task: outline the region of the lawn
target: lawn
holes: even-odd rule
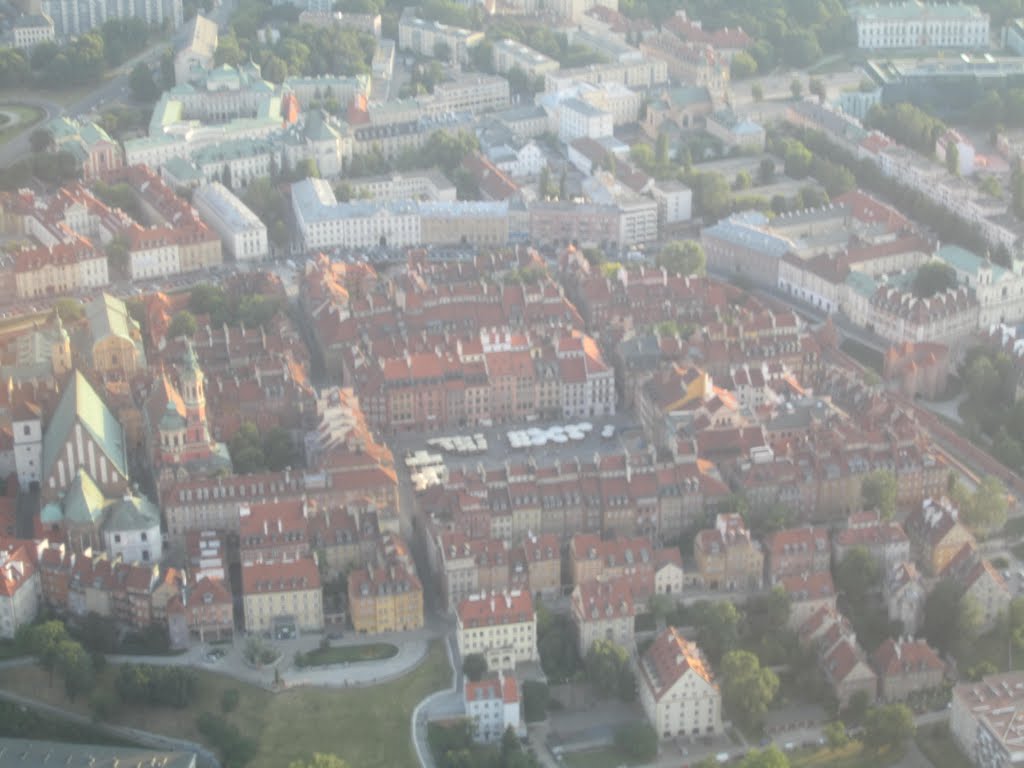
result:
[[[860,768],[881,768],[895,763],[903,758],[903,750],[876,753],[865,749],[860,741],[852,740],[843,748],[834,750],[827,747],[802,750],[790,754],[790,763],[793,768]]]
[[[967,758],[953,739],[946,724],[940,724],[919,729],[915,740],[918,747],[932,763],[935,766],[943,768],[971,768],[972,763]]]
[[[0,660],[4,660],[22,657],[28,655],[12,641],[6,640],[0,640]]]
[[[32,106],[8,103],[2,103],[0,107],[0,114],[11,113],[17,116],[17,120],[6,122],[0,128],[0,144],[4,143],[40,122],[46,114],[43,110]]]
[[[1024,516],[1020,516],[1008,519],[1003,530],[1003,534],[1009,541],[1024,536]]]
[[[635,765],[633,761],[616,747],[608,747],[601,749],[565,753],[561,764],[569,768],[619,768],[620,766]]]
[[[303,654],[303,666],[323,666],[336,664],[373,661],[391,658],[398,654],[398,649],[395,645],[388,643],[369,643],[360,645],[319,648]]]
[[[411,712],[417,703],[428,694],[450,685],[450,670],[442,644],[435,642],[423,663],[408,675],[391,683],[368,688],[340,689],[299,688],[276,695],[219,674],[198,670],[198,704],[186,710],[142,707],[125,708],[111,718],[112,722],[202,742],[195,725],[196,716],[205,710],[220,714],[219,702],[225,690],[235,688],[240,694],[239,706],[226,718],[258,744],[258,755],[247,768],[280,768],[297,759],[307,758],[314,752],[332,753],[360,768],[414,768],[417,764],[409,732]],[[83,698],[69,703],[59,682],[49,685],[47,674],[33,665],[4,671],[0,686],[79,713],[89,714],[88,704]],[[114,670],[112,666],[99,678],[98,687],[111,690]]]

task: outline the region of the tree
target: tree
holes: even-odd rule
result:
[[[29,137],[30,148],[33,153],[37,154],[51,150],[54,146],[54,139],[52,133],[48,130],[44,128],[38,128],[33,130]]]
[[[1008,506],[1006,489],[998,478],[988,475],[981,482],[967,504],[961,504],[960,512],[963,520],[971,528],[982,535],[986,535],[1003,527],[1006,523]]]
[[[762,639],[777,635],[785,629],[790,617],[791,602],[789,597],[781,586],[777,586],[769,593],[756,595],[747,600],[744,606],[744,635],[754,639]]]
[[[774,745],[771,745],[762,750],[753,750],[746,755],[739,764],[739,768],[790,768],[790,762],[787,756]]]
[[[836,568],[835,579],[838,590],[845,595],[847,599],[855,610],[862,611],[867,601],[868,594],[878,583],[881,575],[879,565],[876,559],[864,547],[856,547],[849,551]]]
[[[617,696],[624,700],[631,700],[635,695],[635,682],[629,660],[629,655],[625,648],[610,640],[601,639],[594,642],[587,654],[584,663],[588,681],[604,696]]]
[[[543,671],[551,683],[562,683],[574,677],[580,665],[575,628],[570,618],[564,614],[554,614],[542,602],[536,605],[537,619],[537,643]]]
[[[977,635],[979,619],[977,606],[972,599],[962,597],[960,587],[953,580],[945,579],[937,584],[925,601],[922,633],[931,645],[942,653],[955,653],[967,648]]]
[[[859,690],[850,697],[846,707],[842,712],[844,720],[853,725],[860,725],[864,720],[871,702],[871,698],[867,692],[863,690]]]
[[[663,169],[668,165],[669,161],[668,135],[663,132],[659,132],[656,142],[655,149],[655,163],[658,169]]]
[[[738,650],[727,653],[722,659],[721,668],[723,703],[732,716],[741,722],[752,726],[757,725],[778,691],[779,681],[775,673],[768,669],[762,669],[757,656],[747,651]]]
[[[751,77],[757,73],[758,67],[756,60],[749,54],[744,51],[738,51],[733,57],[730,63],[730,77],[734,80],[741,80]]]
[[[919,298],[929,298],[934,295],[955,287],[957,282],[955,270],[944,262],[932,261],[920,266],[915,275],[912,286],[915,295]]]
[[[769,157],[765,157],[760,162],[758,170],[758,181],[761,186],[771,184],[774,180],[776,169],[774,160]]]
[[[539,681],[525,680],[522,686],[524,719],[528,723],[546,720],[550,693],[547,684]]]
[[[948,142],[946,145],[946,155],[945,160],[947,172],[955,176],[959,176],[959,150],[956,142]]]
[[[639,142],[632,145],[630,149],[630,157],[633,162],[642,169],[648,172],[652,172],[655,166],[655,154],[648,143]]]
[[[875,470],[863,479],[861,489],[862,505],[865,510],[878,510],[884,520],[890,520],[896,512],[897,485],[895,475],[889,470]]]
[[[228,445],[234,471],[239,474],[247,474],[260,471],[266,468],[266,460],[258,429],[253,422],[245,422],[230,440]]]
[[[645,763],[651,761],[657,756],[658,744],[658,735],[654,729],[649,723],[641,721],[635,721],[619,726],[615,732],[615,745],[623,752],[637,762]]]
[[[348,764],[343,760],[335,755],[329,754],[315,753],[311,759],[303,761],[294,761],[289,764],[289,768],[348,768]]]
[[[29,628],[23,638],[23,647],[35,657],[42,668],[49,672],[51,684],[52,682],[53,672],[57,669],[59,654],[58,650],[61,644],[71,639],[63,622],[52,620]]]
[[[751,97],[755,102],[759,102],[763,101],[764,97],[763,87],[759,84],[754,84],[751,88]]]
[[[186,310],[182,310],[174,315],[168,327],[167,333],[167,337],[172,339],[184,336],[190,338],[194,336],[197,330],[197,323],[194,315],[190,312]]]
[[[791,93],[794,100],[797,100],[801,98],[803,91],[803,85],[799,79],[794,78],[791,83],[790,88]]]
[[[808,86],[808,91],[813,95],[818,97],[823,103],[827,96],[826,88],[824,82],[819,78],[812,77],[809,81]]]
[[[55,650],[56,665],[64,680],[66,694],[71,701],[75,700],[79,694],[83,693],[92,688],[95,678],[95,672],[92,660],[81,644],[71,639],[60,641]]]
[[[71,298],[60,298],[55,305],[55,309],[61,320],[66,325],[72,325],[80,321],[84,316],[84,308],[82,304],[79,300]]]
[[[466,655],[463,662],[463,672],[470,681],[476,682],[482,679],[488,673],[488,665],[485,657],[481,654],[477,653]]]
[[[739,643],[739,633],[740,615],[734,603],[722,601],[699,601],[692,606],[693,623],[697,630],[697,643],[708,655],[712,663],[716,663],[726,653],[736,648]]]
[[[837,750],[846,746],[850,740],[844,723],[837,720],[826,725],[823,730],[823,733],[831,750]]]
[[[752,186],[752,180],[750,174],[746,171],[739,171],[736,176],[733,185],[733,189],[737,191],[744,191],[750,189]]]
[[[913,736],[916,728],[912,711],[904,704],[892,704],[886,706],[873,708],[868,712],[865,722],[865,729],[864,740],[865,745],[877,751],[888,748],[897,749]]]
[[[444,41],[439,41],[435,43],[433,51],[434,58],[447,62],[451,60],[452,56],[452,51],[450,46]]]
[[[657,265],[666,269],[669,273],[685,275],[698,274],[704,274],[706,267],[706,258],[702,247],[699,242],[691,240],[682,241],[678,240],[667,243],[657,255]]]
[[[155,81],[149,66],[142,62],[138,62],[132,70],[130,77],[130,86],[133,98],[138,101],[145,102],[153,102],[159,96],[160,90]]]

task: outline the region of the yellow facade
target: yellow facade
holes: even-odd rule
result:
[[[350,603],[350,615],[355,631],[368,634],[403,631],[418,629],[423,626],[423,606],[422,591],[415,590],[402,593],[359,597]]]
[[[262,632],[272,628],[274,618],[284,616],[293,616],[299,630],[308,631],[320,631],[324,627],[321,594],[320,588],[273,592],[264,592],[244,595],[245,629],[249,632]]]

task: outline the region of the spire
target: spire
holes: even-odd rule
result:
[[[193,345],[191,340],[186,340],[186,344],[185,355],[183,360],[183,364],[186,370],[194,372],[199,371],[199,364],[194,349]]]

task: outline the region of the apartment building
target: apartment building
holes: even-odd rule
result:
[[[137,18],[143,20],[148,26],[159,27],[166,24],[174,30],[183,24],[183,9],[182,0],[131,0],[127,2],[116,0],[102,0],[95,2],[88,0],[41,0],[41,10],[53,20],[55,36],[59,39],[80,36],[101,26],[109,20],[125,18]]]
[[[723,727],[721,713],[721,693],[709,664],[696,644],[688,640],[672,626],[662,631],[637,662],[638,671],[637,678],[640,702],[648,719],[658,735],[659,739],[720,733]]]
[[[472,734],[475,741],[482,743],[493,743],[501,740],[506,731],[511,728],[518,733],[520,729],[520,696],[518,684],[513,676],[499,672],[496,677],[488,677],[479,681],[467,681],[465,685],[464,700],[466,715],[472,726]]]
[[[166,610],[169,632],[172,637],[179,636],[190,637],[202,643],[230,640],[234,633],[233,598],[230,590],[223,579],[207,576],[202,576],[182,588],[181,592],[168,600]],[[184,647],[173,643],[171,647]]]
[[[270,630],[296,633],[300,631],[322,631],[324,624],[321,585],[319,571],[313,558],[305,557],[297,560],[266,562],[242,562],[242,593],[245,627],[247,632],[260,633]]]
[[[571,616],[577,630],[578,647],[581,658],[586,656],[596,640],[609,640],[629,650],[633,648],[635,642],[634,627],[637,608],[633,598],[633,579],[627,575],[605,579],[597,579],[577,584],[573,591],[571,599]]]
[[[700,531],[694,541],[694,554],[700,576],[705,587],[710,589],[737,590],[759,589],[763,580],[764,560],[760,544],[751,537],[750,532],[740,516],[735,514],[718,514],[715,528]]]
[[[415,572],[402,563],[395,562],[382,566],[371,564],[358,568],[348,574],[348,589],[349,611],[354,631],[365,634],[405,631],[422,628],[423,624],[423,588]]]
[[[964,545],[976,546],[976,541],[971,533],[959,520],[959,511],[947,497],[927,498],[909,514],[906,520],[906,529],[912,543],[914,553],[926,566],[933,575],[941,573]]]
[[[784,577],[828,571],[831,563],[831,556],[829,544],[829,531],[825,528],[808,526],[803,528],[787,529],[773,533],[765,540],[765,551],[767,558],[768,583],[773,585]]]
[[[833,540],[833,550],[836,563],[841,562],[852,549],[861,548],[866,550],[887,574],[901,564],[910,560],[910,541],[902,525],[893,521],[882,521],[878,511],[853,512],[848,518],[845,527],[836,531]]]
[[[30,50],[40,43],[55,41],[55,28],[53,20],[43,13],[39,14],[22,14],[15,19],[12,30],[13,48],[23,50]]]
[[[13,540],[1,540],[0,545],[0,638],[13,639],[19,627],[33,622],[37,616],[42,600],[42,581],[38,565],[39,551],[32,542]]]
[[[242,559],[254,562],[282,560],[296,560],[308,555],[310,551],[307,530],[309,503],[300,497],[269,502],[240,503],[238,509],[239,519],[239,549]]]
[[[864,49],[931,48],[985,49],[990,45],[990,15],[981,11],[978,6],[955,2],[919,2],[908,0],[899,3],[852,6],[850,14],[856,25],[858,47]]]
[[[879,698],[885,702],[905,701],[911,694],[938,690],[944,682],[946,666],[937,653],[923,639],[897,638],[888,637],[879,647],[872,656],[872,665],[879,679]]]
[[[963,682],[953,687],[949,727],[954,739],[973,764],[981,768],[998,768],[1014,764],[1024,744],[1024,738],[1017,724],[1024,710],[1024,672],[1010,672],[986,676],[980,682]]]
[[[199,187],[193,194],[193,203],[203,220],[220,236],[223,248],[237,261],[260,260],[267,258],[269,254],[267,231],[265,224],[235,195],[220,183],[216,182]]]
[[[518,68],[531,77],[535,78],[557,70],[560,64],[555,60],[517,41],[505,38],[494,43],[494,63],[496,71],[501,74],[507,74],[512,68]]]
[[[513,670],[518,663],[538,660],[536,640],[536,615],[534,611],[532,596],[527,592],[514,590],[509,592],[472,595],[460,603],[457,612],[457,639],[460,658],[476,652],[485,656],[490,670]]]
[[[424,113],[429,115],[450,112],[467,112],[475,114],[504,109],[510,107],[510,98],[509,81],[503,76],[480,74],[465,74],[454,79],[441,82],[436,85],[431,99],[425,103]]]
[[[404,11],[399,19],[398,34],[399,50],[410,50],[422,56],[433,58],[443,58],[452,63],[465,64],[468,60],[469,49],[479,44],[484,38],[483,32],[470,30],[421,19],[415,16],[415,9],[409,8]]]

